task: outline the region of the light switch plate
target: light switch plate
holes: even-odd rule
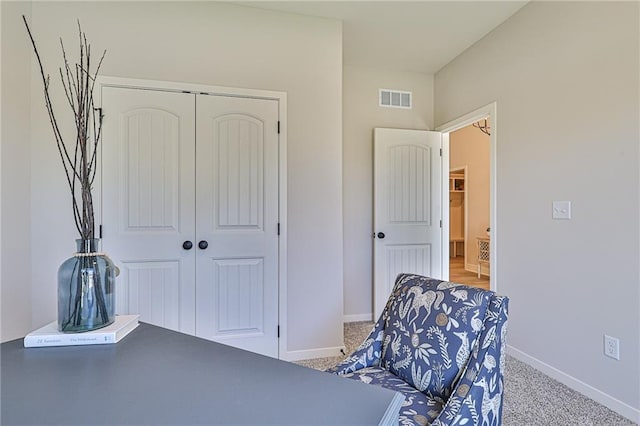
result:
[[[571,201],[553,201],[552,206],[552,219],[571,219]]]

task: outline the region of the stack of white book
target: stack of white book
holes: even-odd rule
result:
[[[113,323],[108,326],[96,330],[80,333],[65,333],[58,331],[57,321],[54,321],[26,335],[24,339],[24,347],[40,347],[63,346],[110,344],[116,343],[126,336],[139,325],[138,319],[140,315],[117,315]]]

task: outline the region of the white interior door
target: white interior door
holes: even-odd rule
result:
[[[194,250],[183,250],[183,241],[193,241],[195,236],[195,220],[193,212],[195,197],[194,169],[195,163],[195,123],[194,119],[195,95],[183,93],[104,87],[102,91],[103,123],[102,163],[103,177],[103,246],[121,270],[116,289],[116,307],[119,314],[138,313],[142,321],[191,334],[195,333],[195,261]]]
[[[274,357],[278,355],[278,101],[262,99],[204,95],[197,97],[196,222],[197,243],[196,292],[196,335]]]
[[[414,273],[441,279],[442,268],[441,263],[443,234],[442,229],[441,188],[441,133],[427,131],[375,128],[374,135],[374,318],[378,318],[384,308],[393,286],[396,276],[400,273]]]
[[[117,314],[139,314],[142,321],[217,341],[274,357],[278,357],[278,143],[278,101],[272,100],[125,88],[103,87],[102,92],[103,124],[103,247],[121,269],[116,291]]]

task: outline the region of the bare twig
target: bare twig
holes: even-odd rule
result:
[[[97,171],[97,156],[102,126],[102,117],[101,110],[97,117],[94,105],[93,88],[106,53],[104,50],[94,74],[91,73],[91,48],[78,20],[79,54],[79,62],[71,68],[62,39],[60,41],[64,67],[59,68],[60,80],[62,84],[67,102],[74,115],[75,127],[75,141],[72,158],[57,121],[49,93],[50,80],[44,69],[36,44],[25,17],[22,17],[37,59],[43,81],[45,104],[58,150],[72,198],[72,207],[76,228],[83,239],[95,238],[95,219],[93,201],[91,190]]]

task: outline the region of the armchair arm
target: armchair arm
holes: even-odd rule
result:
[[[506,353],[506,339],[508,312],[508,297],[496,296],[491,299],[485,323],[480,337],[479,344],[472,353],[466,367],[447,402],[431,426],[446,426],[463,424],[470,425],[500,425],[502,421],[503,376]]]
[[[381,357],[381,353],[384,334],[384,321],[381,317],[375,325],[369,335],[361,345],[350,355],[344,360],[337,365],[325,371],[341,375],[351,373],[360,369],[375,366],[379,366]]]

